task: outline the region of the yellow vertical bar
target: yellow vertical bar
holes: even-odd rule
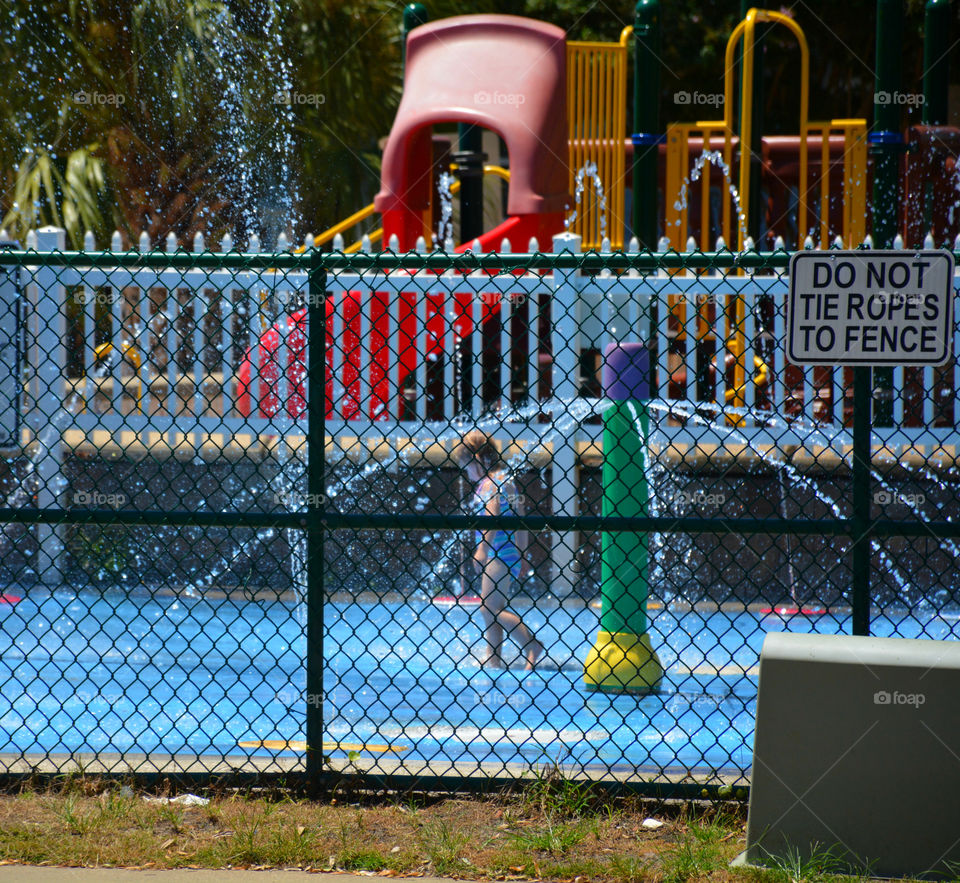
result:
[[[683,250],[678,241],[681,234],[680,227],[680,213],[676,207],[682,177],[681,166],[681,141],[685,136],[680,126],[676,124],[668,124],[666,135],[667,146],[664,197],[665,225],[665,236],[669,239],[671,247],[678,251]]]
[[[802,249],[808,225],[807,189],[808,185],[808,161],[810,126],[806,123],[801,126],[801,134],[798,191],[797,224],[797,241],[796,246],[798,250]]]
[[[701,217],[700,222],[701,234],[699,243],[701,250],[709,252],[712,248],[713,242],[711,235],[709,218],[710,202],[710,181],[712,174],[712,164],[705,162],[702,169],[701,180]],[[711,131],[708,127],[701,130],[702,148],[701,153],[705,154],[710,148],[710,137]]]
[[[680,143],[682,152],[681,156],[680,177],[678,184],[677,194],[679,197],[679,190],[689,173],[690,165],[689,137],[692,131],[686,126]],[[687,205],[683,207],[680,213],[679,241],[677,247],[677,251],[685,251],[689,233],[688,228],[689,206],[689,183],[686,196]]]
[[[842,189],[843,200],[842,213],[842,228],[841,235],[847,248],[853,247],[850,237],[852,225],[852,195],[851,160],[850,154],[852,146],[852,140],[849,127],[844,126],[842,130],[843,136],[843,166]]]
[[[619,234],[621,247],[623,247],[623,231],[626,226],[626,219],[624,212],[625,193],[627,182],[626,142],[627,138],[627,47],[623,46],[620,50],[619,56],[619,69],[617,73],[617,80],[619,87],[617,102],[617,108],[624,108],[622,113],[617,114],[617,130],[614,148],[617,159],[617,173],[620,182],[617,188],[617,211],[620,216],[620,230]]]
[[[752,139],[752,83],[754,64],[754,45],[756,9],[750,9],[745,19],[746,26],[744,31],[741,70],[741,107],[739,192],[742,213],[745,217],[744,223],[738,223],[737,240],[739,251],[744,248],[744,228],[749,228],[750,170],[750,146]]]
[[[728,188],[734,183],[731,179],[725,176],[725,184],[722,202],[722,231],[726,242],[731,242],[731,207],[732,197]],[[723,154],[725,163],[732,177],[732,130],[725,125],[723,130],[724,138]]]
[[[830,205],[829,201],[830,177],[830,142],[829,138],[830,130],[825,123],[821,130],[821,179],[820,183],[821,201],[821,231],[821,248],[828,248],[830,244],[829,237],[829,223]]]
[[[575,48],[568,42],[566,50],[566,107],[568,127],[568,192],[572,194],[573,172],[576,160],[577,130],[575,112],[576,85],[575,68]]]
[[[852,183],[851,194],[851,235],[850,248],[857,247],[863,242],[866,234],[866,186],[867,171],[866,128],[864,124],[852,128],[855,142],[851,150],[851,170],[850,174]]]

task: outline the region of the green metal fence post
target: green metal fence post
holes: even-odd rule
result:
[[[874,126],[868,137],[874,159],[874,179],[872,213],[873,239],[878,248],[891,248],[897,232],[899,216],[899,168],[904,139],[899,129],[900,121],[899,105],[895,95],[901,88],[902,0],[877,0],[876,58],[876,89],[874,97]],[[877,426],[891,426],[893,422],[893,377],[891,368],[878,368],[872,380],[876,383],[878,397],[874,416]]]
[[[635,8],[634,40],[635,46],[634,69],[634,117],[632,185],[632,221],[633,233],[639,240],[641,247],[653,250],[657,247],[659,145],[663,140],[659,118],[660,82],[660,19],[659,0],[639,0]]]
[[[924,58],[922,122],[926,125],[943,125],[947,124],[948,104],[950,14],[950,0],[927,0],[925,11],[924,36]]]
[[[869,137],[874,157],[873,219],[873,238],[877,248],[890,248],[896,233],[898,214],[898,168],[903,139],[899,130],[900,106],[896,101],[895,95],[900,89],[901,74],[902,0],[877,0],[876,56],[876,89],[874,97],[874,125]]]
[[[648,593],[648,545],[646,533],[621,531],[616,533],[604,532],[602,538],[602,602],[600,632],[583,666],[585,686],[588,690],[640,693],[655,691],[663,676],[662,664],[651,646],[647,628],[646,606]],[[604,355],[604,394],[612,403],[604,412],[603,517],[647,517],[649,505],[649,489],[645,472],[649,418],[646,402],[650,397],[650,351],[644,343],[614,344],[607,346]]]
[[[870,578],[871,542],[868,532],[871,512],[870,486],[872,370],[869,366],[855,366],[854,372],[852,479],[852,634],[857,635],[868,635],[870,628]]]
[[[428,18],[428,13],[423,3],[413,2],[404,7],[402,15],[402,27],[401,60],[402,67],[405,68],[407,38],[410,32],[415,28],[427,22]]]
[[[307,514],[305,519],[307,532],[306,737],[306,771],[309,787],[319,789],[323,768],[323,670],[325,514],[326,374],[326,275],[321,251],[313,250],[311,257],[308,290],[308,319],[307,474]]]

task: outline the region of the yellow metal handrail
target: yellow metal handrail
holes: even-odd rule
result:
[[[569,150],[569,189],[574,193],[576,173],[590,162],[595,163],[606,201],[606,234],[614,250],[623,247],[625,188],[625,157],[628,48],[633,26],[622,29],[619,42],[567,41],[567,107]],[[600,249],[602,242],[600,228],[601,208],[584,187],[571,230],[581,236],[583,250]]]
[[[375,214],[374,204],[371,203],[314,238],[314,247],[319,247],[333,239],[338,233],[342,233],[358,223]],[[483,171],[485,175],[492,175],[508,182],[510,178],[509,170],[501,166],[493,164],[484,164]],[[383,234],[382,226],[370,232],[367,237],[371,243],[381,241]],[[344,249],[344,253],[354,253],[360,250],[362,243],[362,238]],[[460,188],[460,180],[451,183],[450,194],[456,194]],[[451,164],[449,168],[453,172],[459,167],[455,164]],[[305,250],[302,245],[296,252],[301,252]]]

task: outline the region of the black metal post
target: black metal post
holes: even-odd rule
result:
[[[634,119],[632,179],[632,229],[642,248],[657,250],[659,144],[664,140],[660,128],[660,19],[659,0],[639,0],[635,8],[634,41],[635,46],[633,96],[634,102]]]
[[[900,105],[895,101],[901,82],[902,0],[877,0],[876,57],[875,61],[876,73],[874,103],[874,126],[869,135],[874,162],[873,215],[873,238],[876,248],[890,248],[896,233],[898,214],[898,169],[903,141],[900,125]]]
[[[872,378],[872,369],[868,366],[856,366],[854,370],[853,412],[852,509],[851,527],[852,553],[852,634],[857,635],[870,635],[870,579],[871,541],[869,532],[871,512],[870,485]]]
[[[925,125],[943,125],[947,124],[948,106],[950,15],[950,0],[927,0],[925,9],[923,95],[922,120]]]
[[[325,488],[326,394],[326,273],[321,252],[316,249],[312,254],[308,288],[308,332],[307,461],[307,502],[305,522],[307,533],[307,623],[306,646],[306,773],[310,789],[319,789],[323,770],[323,654],[324,620]]]
[[[896,235],[899,216],[899,168],[903,145],[903,136],[900,130],[900,105],[896,100],[901,84],[902,0],[877,0],[876,58],[875,63],[874,127],[868,136],[874,161],[874,181],[872,210],[874,243],[877,248],[891,248]],[[893,426],[893,370],[885,367],[877,370],[876,382],[878,398],[875,419],[877,426]]]
[[[460,238],[462,243],[468,243],[483,234],[483,166],[487,157],[482,151],[482,128],[472,124],[462,124],[458,125],[459,150],[452,155],[452,159],[458,166],[458,174],[461,185],[459,197],[460,205]]]

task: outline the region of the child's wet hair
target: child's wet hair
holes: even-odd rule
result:
[[[455,461],[462,467],[466,465],[475,455],[485,467],[489,469],[498,463],[500,459],[500,453],[492,437],[481,430],[475,429],[465,434],[453,452]]]

